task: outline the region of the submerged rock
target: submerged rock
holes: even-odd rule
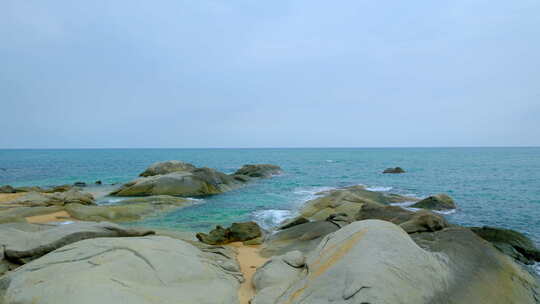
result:
[[[437,195],[430,196],[418,202],[411,206],[413,208],[418,208],[436,210],[448,210],[455,209],[456,207],[455,203],[451,197],[445,194],[435,194]]]
[[[396,174],[405,173],[406,171],[400,167],[397,167],[393,168],[388,168],[383,171],[384,174]]]
[[[298,269],[286,263],[282,263],[276,267],[275,258],[258,270],[254,277],[254,284],[258,291],[251,304],[314,303],[409,303],[422,304],[439,303],[457,304],[480,303],[501,304],[514,303],[537,304],[538,285],[534,278],[512,261],[466,229],[457,229],[449,228],[438,232],[413,234],[422,238],[416,241],[422,243],[422,249],[400,228],[390,222],[375,220],[366,220],[352,223],[325,237],[314,250],[307,254],[305,267]]]
[[[282,171],[280,167],[275,165],[267,164],[255,164],[253,165],[245,165],[234,173],[234,175],[239,175],[246,176],[254,178],[267,178],[280,173]]]
[[[172,161],[158,162],[153,164],[138,176],[145,177],[159,175],[167,174],[172,172],[185,171],[190,172],[196,169],[194,165],[187,163],[175,160],[170,160]]]
[[[0,279],[0,303],[11,304],[28,304],[32,303],[49,304],[96,304],[130,303],[135,304],[170,303],[201,304],[228,303],[239,303],[237,290],[241,279],[235,271],[239,268],[235,260],[213,250],[204,251],[186,242],[166,237],[149,236],[130,238],[104,238],[83,240],[63,247],[29,263],[9,273]]]
[[[513,230],[507,229],[484,226],[485,227],[471,227],[470,229],[478,236],[493,244],[497,249],[519,261],[528,264],[532,264],[535,262],[540,262],[540,250],[535,245],[533,241],[521,233]]]
[[[251,240],[258,238],[262,236],[262,231],[258,225],[254,222],[246,222],[242,223],[233,223],[229,228],[225,228],[218,226],[207,234],[203,233],[197,233],[196,237],[200,241],[207,244],[213,245],[217,245],[226,244],[234,242],[243,242]]]

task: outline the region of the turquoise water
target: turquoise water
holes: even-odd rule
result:
[[[154,162],[174,159],[190,162],[198,166],[207,166],[229,173],[246,163],[270,163],[279,165],[285,170],[283,175],[253,183],[244,188],[220,195],[206,198],[197,205],[144,221],[144,225],[161,226],[186,230],[205,231],[217,224],[228,224],[234,221],[253,219],[268,227],[293,211],[317,191],[335,187],[363,184],[376,190],[383,190],[422,197],[431,194],[445,192],[454,197],[459,207],[456,212],[447,216],[451,222],[466,225],[491,225],[521,230],[540,244],[540,148],[399,148],[337,149],[125,149],[83,150],[0,150],[0,185],[9,184],[16,186],[31,185],[53,185],[84,181],[88,184],[100,179],[105,183],[125,182],[134,178],[149,165]],[[385,168],[398,165],[406,169],[408,173],[400,175],[384,175],[380,173]]]

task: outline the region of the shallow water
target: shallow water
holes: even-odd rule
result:
[[[202,203],[155,218],[145,220],[142,224],[188,230],[207,231],[217,224],[227,225],[234,221],[255,219],[265,227],[270,227],[295,211],[303,202],[314,197],[317,192],[337,187],[364,184],[373,190],[393,192],[421,197],[437,193],[446,192],[454,198],[459,207],[455,212],[446,216],[450,221],[465,225],[489,225],[511,228],[524,232],[540,244],[540,148],[386,148],[344,149],[124,149],[84,150],[0,150],[0,185],[9,184],[16,186],[29,185],[55,185],[80,181],[92,183],[98,179],[108,184],[129,181],[153,162],[175,159],[191,162],[198,166],[207,166],[230,173],[246,163],[270,163],[282,166],[284,173],[271,179],[257,181],[243,188],[220,195],[205,198]],[[399,165],[407,170],[406,174],[381,174],[383,169]]]

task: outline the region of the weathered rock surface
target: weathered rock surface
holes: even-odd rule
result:
[[[284,262],[280,264],[276,257],[259,269],[254,277],[254,284],[259,292],[253,299],[252,304],[309,303],[313,304],[334,303],[421,303],[461,304],[476,303],[497,304],[517,303],[530,304],[537,303],[538,295],[538,285],[533,277],[510,259],[496,250],[488,243],[482,240],[467,229],[459,228],[449,228],[438,232],[412,234],[420,238],[415,239],[423,248],[419,247],[401,228],[389,222],[376,220],[366,220],[352,223],[325,237],[314,250],[307,255],[305,266],[301,269],[293,267]]]
[[[84,192],[75,189],[71,189],[65,192],[45,193],[31,192],[22,197],[15,200],[14,203],[19,205],[30,206],[63,206],[69,204],[73,204],[94,205],[95,203],[92,194]]]
[[[209,234],[203,233],[197,233],[196,237],[200,241],[207,244],[213,245],[217,245],[226,244],[234,242],[242,242],[251,240],[262,236],[262,231],[258,225],[254,222],[246,222],[242,223],[234,223],[228,228],[224,228],[220,226],[216,226]]]
[[[172,161],[158,162],[153,164],[138,176],[145,177],[166,174],[181,171],[185,171],[190,172],[196,169],[194,165],[187,163],[175,160],[170,160]]]
[[[395,167],[393,168],[388,168],[383,171],[384,174],[398,174],[407,172],[402,168],[400,167]]]
[[[280,167],[275,165],[267,164],[255,164],[253,165],[245,165],[234,173],[234,175],[240,175],[247,176],[253,178],[267,178],[280,173],[282,171]]]
[[[58,206],[52,206],[48,207],[39,206],[35,207],[22,207],[0,208],[0,224],[4,223],[19,222],[26,222],[25,218],[27,217],[48,214],[55,212],[62,211],[64,207]]]
[[[390,194],[366,190],[363,186],[353,186],[319,193],[322,197],[306,202],[300,210],[300,215],[305,218],[311,220],[323,220],[332,214],[339,213],[345,213],[353,218],[364,205],[381,206],[392,203],[416,200],[412,198],[394,194]]]
[[[5,186],[0,186],[0,193],[16,193],[16,189],[9,185],[3,185]]]
[[[455,203],[451,197],[445,194],[435,194],[437,195],[430,196],[418,202],[410,207],[417,208],[427,209],[434,210],[448,210],[455,209],[456,207]]]
[[[513,230],[507,229],[484,226],[485,227],[472,227],[470,228],[475,234],[493,244],[499,250],[517,260],[526,264],[533,264],[535,261],[540,263],[540,250],[535,245],[533,241],[521,233]]]
[[[8,274],[0,279],[0,303],[9,304],[70,304],[74,303],[85,304],[108,304],[127,303],[134,304],[175,303],[193,304],[238,303],[237,289],[239,285],[238,264],[227,256],[210,251],[203,251],[186,242],[164,237],[151,236],[134,238],[105,238],[84,240],[63,247],[27,264]]]
[[[309,222],[309,220],[301,216],[299,216],[294,218],[286,220],[280,224],[277,228],[277,230],[282,230],[290,228],[294,226],[295,226]]]
[[[40,257],[52,251],[71,243],[90,238],[107,237],[125,237],[144,236],[154,233],[148,230],[141,230],[127,229],[111,223],[76,222],[71,224],[65,225],[53,226],[49,229],[43,229],[37,230],[30,228],[20,229],[22,228],[10,226],[4,227],[0,226],[0,245],[3,249],[4,258],[11,262],[19,264],[23,264]],[[30,227],[39,225],[26,224]]]

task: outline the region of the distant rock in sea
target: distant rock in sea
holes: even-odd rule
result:
[[[383,171],[384,174],[396,174],[405,173],[406,171],[400,167],[397,167],[393,168],[388,168]]]

